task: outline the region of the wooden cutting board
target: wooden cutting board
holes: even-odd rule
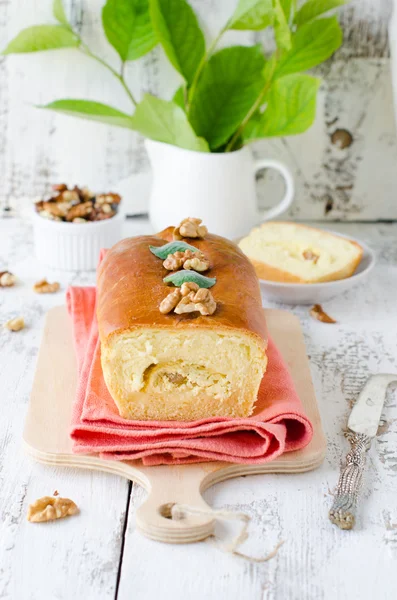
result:
[[[72,445],[68,434],[71,418],[71,411],[77,383],[77,372],[70,321],[65,307],[57,307],[50,310],[47,315],[23,437],[27,452],[35,459],[42,463],[104,471],[123,476],[143,486],[148,492],[148,499],[136,512],[137,527],[148,537],[162,542],[183,543],[197,541],[207,537],[213,532],[214,520],[207,516],[196,516],[174,521],[170,517],[170,505],[177,503],[187,504],[197,508],[209,509],[201,494],[209,487],[223,480],[244,475],[264,473],[277,473],[296,474],[314,469],[322,463],[326,450],[326,444],[314,391],[302,333],[298,318],[288,312],[279,310],[265,310],[269,331],[287,363],[306,412],[314,426],[314,435],[310,444],[302,450],[285,454],[272,462],[261,465],[245,465],[215,462],[210,462],[191,465],[144,467],[140,461],[113,461],[100,459],[97,455],[76,455],[72,453]]]

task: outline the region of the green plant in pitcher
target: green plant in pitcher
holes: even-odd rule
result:
[[[342,33],[336,16],[328,16],[328,12],[344,4],[344,0],[308,0],[297,8],[297,0],[240,0],[233,14],[212,42],[207,44],[193,9],[186,0],[107,0],[102,11],[102,24],[107,39],[121,58],[119,69],[114,68],[91,50],[68,21],[61,0],[53,0],[53,14],[59,24],[35,26],[22,30],[8,45],[2,54],[26,53],[68,48],[86,55],[99,62],[115,76],[131,102],[131,115],[106,104],[80,99],[59,99],[41,107],[66,114],[134,130],[148,138],[192,150],[207,152],[229,152],[257,139],[275,136],[287,136],[302,133],[311,126],[315,117],[317,92],[321,80],[305,73],[330,57],[342,44]],[[124,74],[125,63],[138,60],[157,45],[161,45],[169,61],[180,75],[180,85],[171,100],[161,99],[147,93],[138,101],[131,92]],[[216,49],[222,37],[229,30],[261,30],[273,28],[275,51],[267,57],[259,44],[251,46],[239,45]]]

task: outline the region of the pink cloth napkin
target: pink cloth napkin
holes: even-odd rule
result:
[[[70,287],[67,293],[67,305],[72,321],[79,376],[78,388],[73,408],[71,431],[74,453],[99,453],[106,459],[127,460],[142,459],[144,465],[178,464],[217,460],[222,461],[257,464],[271,461],[284,452],[300,449],[307,445],[312,437],[312,426],[304,413],[287,368],[279,352],[270,339],[268,349],[268,369],[262,380],[254,414],[247,418],[235,418],[216,417],[188,422],[166,421],[134,421],[121,418],[104,381],[100,361],[100,347],[95,311],[96,291],[95,287]]]

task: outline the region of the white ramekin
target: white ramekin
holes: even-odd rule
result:
[[[41,217],[35,212],[33,216],[35,257],[43,264],[51,268],[71,271],[80,270],[93,270],[97,267],[100,250],[104,248],[109,248],[122,238],[122,225],[125,215],[120,211],[112,218],[100,221],[83,223],[58,222]]]

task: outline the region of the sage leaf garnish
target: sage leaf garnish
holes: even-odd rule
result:
[[[197,248],[183,241],[176,240],[159,247],[153,246],[149,246],[150,251],[157,257],[162,259],[166,259],[169,255],[179,251],[183,252],[187,250],[191,250],[193,252],[198,252]]]
[[[164,278],[163,281],[168,284],[172,284],[177,287],[181,287],[183,283],[188,282],[192,282],[197,284],[201,288],[210,288],[216,284],[216,278],[212,278],[204,276],[196,272],[192,271],[178,271]]]

